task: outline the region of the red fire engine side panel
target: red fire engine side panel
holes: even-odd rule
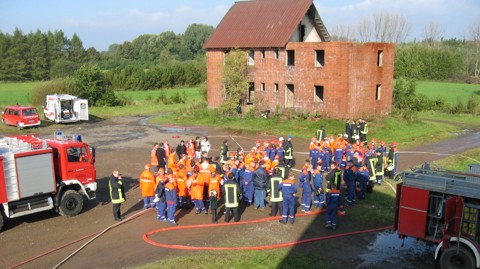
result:
[[[400,203],[398,230],[398,235],[404,235],[419,238],[424,238],[426,233],[427,213],[428,209],[429,195],[429,191],[420,189],[403,186],[402,189],[402,193]]]
[[[6,186],[5,179],[4,175],[3,158],[4,157],[0,156],[0,203],[3,203],[8,201],[6,191]]]

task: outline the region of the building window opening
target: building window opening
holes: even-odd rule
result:
[[[279,50],[277,49],[274,50],[274,55],[275,59],[279,59]]]
[[[377,65],[378,67],[382,67],[383,57],[383,50],[379,50],[377,56]]]
[[[255,56],[254,50],[250,50],[248,51],[248,55],[247,64],[250,65],[255,65],[255,61],[254,54]]]
[[[265,90],[265,83],[261,83],[260,87],[261,85],[260,89],[263,93]]]
[[[315,66],[318,67],[323,67],[325,64],[325,60],[324,56],[325,56],[324,50],[315,50]]]
[[[323,103],[324,99],[324,87],[322,86],[315,86],[314,91],[314,102],[317,103]]]
[[[294,66],[295,64],[295,51],[293,50],[288,50],[286,51],[287,53],[287,66]]]
[[[247,105],[253,105],[254,101],[254,84],[255,83],[251,82],[249,84],[247,100]]]
[[[285,107],[288,108],[293,108],[294,106],[294,85],[292,84],[286,84],[285,102]]]
[[[260,53],[261,51],[261,58],[264,59],[265,59],[265,50],[261,50]]]
[[[302,42],[304,41],[305,37],[305,25],[300,24],[299,27],[299,41]]]
[[[280,84],[276,83],[274,85],[274,92],[278,92],[279,90],[279,85]]]
[[[381,100],[381,85],[379,84],[377,85],[376,86],[376,100]]]

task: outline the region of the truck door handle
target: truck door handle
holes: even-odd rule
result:
[[[86,169],[82,168],[80,169],[76,169],[76,172],[83,171]]]

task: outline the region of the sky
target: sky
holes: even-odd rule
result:
[[[120,44],[126,41],[130,41],[143,34],[159,34],[166,31],[172,31],[178,34],[183,33],[188,25],[195,23],[211,25],[216,27],[230,7],[234,4],[233,0],[85,0],[78,1],[58,0],[0,0],[0,32],[12,34],[15,28],[19,28],[25,34],[39,30],[43,32],[61,30],[70,38],[75,33],[80,37],[85,48],[93,47],[99,51],[106,51],[111,44]],[[480,0],[314,0],[315,5],[326,27],[330,29],[337,25],[355,25],[361,18],[370,17],[379,12],[391,12],[405,16],[412,27],[412,31],[407,40],[419,40],[423,39],[426,24],[433,22],[439,25],[444,38],[456,38],[461,39],[469,37],[469,27],[474,23],[480,23]]]

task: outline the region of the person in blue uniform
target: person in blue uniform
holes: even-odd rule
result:
[[[312,200],[312,187],[311,183],[312,171],[312,166],[309,160],[308,159],[305,163],[304,168],[302,172],[299,177],[299,184],[302,189],[302,197],[301,204],[302,208],[301,211],[309,214]]]
[[[297,190],[297,186],[295,185],[294,178],[295,178],[294,174],[290,174],[287,179],[283,180],[279,187],[282,192],[283,198],[283,208],[281,223],[286,224],[288,219],[292,225],[295,221],[295,198]]]
[[[341,199],[340,192],[337,188],[336,184],[332,183],[330,191],[327,193],[326,198],[327,209],[326,216],[326,223],[325,227],[328,228],[336,229],[337,223],[337,217],[338,211],[340,204]]]
[[[324,196],[323,181],[323,177],[321,169],[321,165],[318,165],[316,169],[314,171],[312,177],[313,175],[313,182],[314,200],[313,205],[314,203],[314,208],[322,208],[324,205]]]

